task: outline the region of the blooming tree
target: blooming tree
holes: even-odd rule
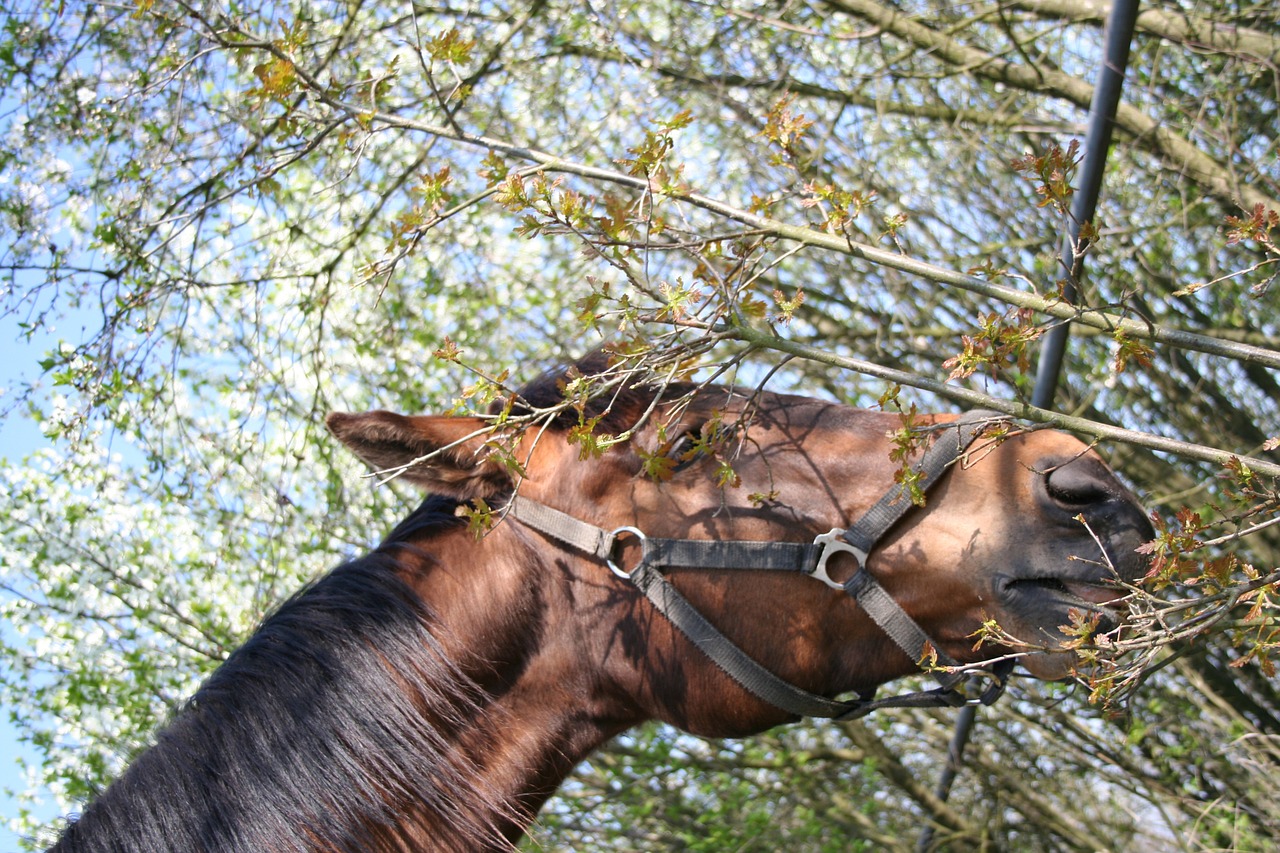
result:
[[[768,5],[709,0],[580,4],[543,0],[467,0],[454,4],[290,2],[95,4],[5,0],[1,51],[0,310],[34,340],[70,316],[86,328],[40,356],[31,380],[0,401],[41,421],[49,446],[6,463],[0,482],[0,605],[6,618],[0,696],[38,755],[32,782],[70,810],[122,767],[154,728],[286,593],[379,537],[410,499],[393,483],[373,489],[320,428],[328,409],[484,410],[541,367],[606,343],[636,368],[712,372],[897,411],[979,405],[1093,437],[1156,513],[1152,577],[1132,595],[1130,630],[1107,638],[1077,625],[1085,663],[1073,685],[1019,684],[984,720],[951,802],[934,794],[952,713],[905,709],[849,724],[798,725],[741,743],[707,742],[654,727],[624,738],[585,765],[545,811],[534,840],[555,850],[621,844],[635,850],[910,848],[923,820],[945,848],[1081,849],[1176,842],[1187,848],[1266,848],[1280,832],[1273,770],[1280,719],[1274,664],[1280,349],[1272,285],[1278,268],[1280,23],[1273,3],[1159,3],[1141,11],[1099,215],[1082,226],[1077,269],[1059,264],[1107,7],[1096,0],[1008,0],[968,3],[805,0]],[[1047,328],[1071,322],[1072,343],[1054,411],[1029,405],[1037,346]],[[587,453],[612,441],[584,424],[579,436]]]

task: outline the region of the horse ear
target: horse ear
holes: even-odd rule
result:
[[[432,493],[448,495],[463,500],[491,496],[512,486],[508,470],[491,459],[485,445],[491,434],[489,421],[475,417],[407,416],[385,411],[375,411],[361,414],[329,413],[325,423],[334,436],[376,471],[402,478]]]

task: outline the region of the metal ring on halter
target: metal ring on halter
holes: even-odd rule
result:
[[[827,565],[832,554],[843,552],[851,554],[856,560],[856,570],[861,571],[865,566],[868,556],[867,552],[852,545],[843,538],[846,531],[840,528],[834,528],[827,533],[818,535],[814,540],[814,544],[823,547],[817,563],[812,570],[808,572],[808,576],[821,581],[836,590],[846,591],[846,584],[829,576]]]
[[[618,534],[629,533],[638,539],[642,549],[642,557],[638,566],[644,562],[643,554],[647,541],[647,536],[639,529],[629,526],[621,526],[611,531],[609,535],[614,541],[616,547]],[[612,573],[618,577],[627,580],[631,579],[630,572],[625,571],[616,564],[611,556],[606,561],[607,566]]]

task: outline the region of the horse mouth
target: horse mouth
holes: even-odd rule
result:
[[[1072,677],[1079,660],[1072,647],[1083,631],[1091,635],[1108,634],[1120,628],[1128,592],[1118,583],[1102,579],[1083,579],[1076,577],[1005,578],[999,585],[999,597],[1005,615],[996,619],[1014,642],[1015,650],[1025,652],[1020,662],[1035,677],[1050,681]]]
[[[1093,581],[1062,577],[1008,579],[1003,586],[1001,597],[1013,612],[1025,615],[1045,628],[1056,628],[1073,609],[1102,615],[1101,629],[1109,630],[1117,625],[1120,612],[1129,593],[1117,583],[1104,580]]]

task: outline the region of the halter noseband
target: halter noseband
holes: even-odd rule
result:
[[[510,515],[529,527],[561,543],[602,560],[616,576],[630,580],[666,618],[727,674],[757,697],[793,715],[853,720],[882,707],[957,707],[970,704],[991,704],[1000,696],[1013,665],[1008,659],[983,670],[965,669],[944,653],[867,571],[867,557],[892,526],[913,507],[904,485],[892,488],[851,527],[818,535],[812,543],[651,538],[635,527],[625,526],[607,531],[534,501],[518,498],[511,504]],[[780,678],[755,661],[706,620],[660,572],[660,567],[790,571],[806,575],[853,596],[860,606],[909,658],[924,667],[926,659],[937,663],[928,667],[940,687],[883,699],[834,700],[806,691]],[[927,491],[999,413],[975,409],[948,425],[920,461],[918,486]],[[828,575],[828,560],[842,551],[857,560],[857,571],[843,584]],[[632,537],[641,545],[641,560],[629,573],[615,562],[618,543]]]

